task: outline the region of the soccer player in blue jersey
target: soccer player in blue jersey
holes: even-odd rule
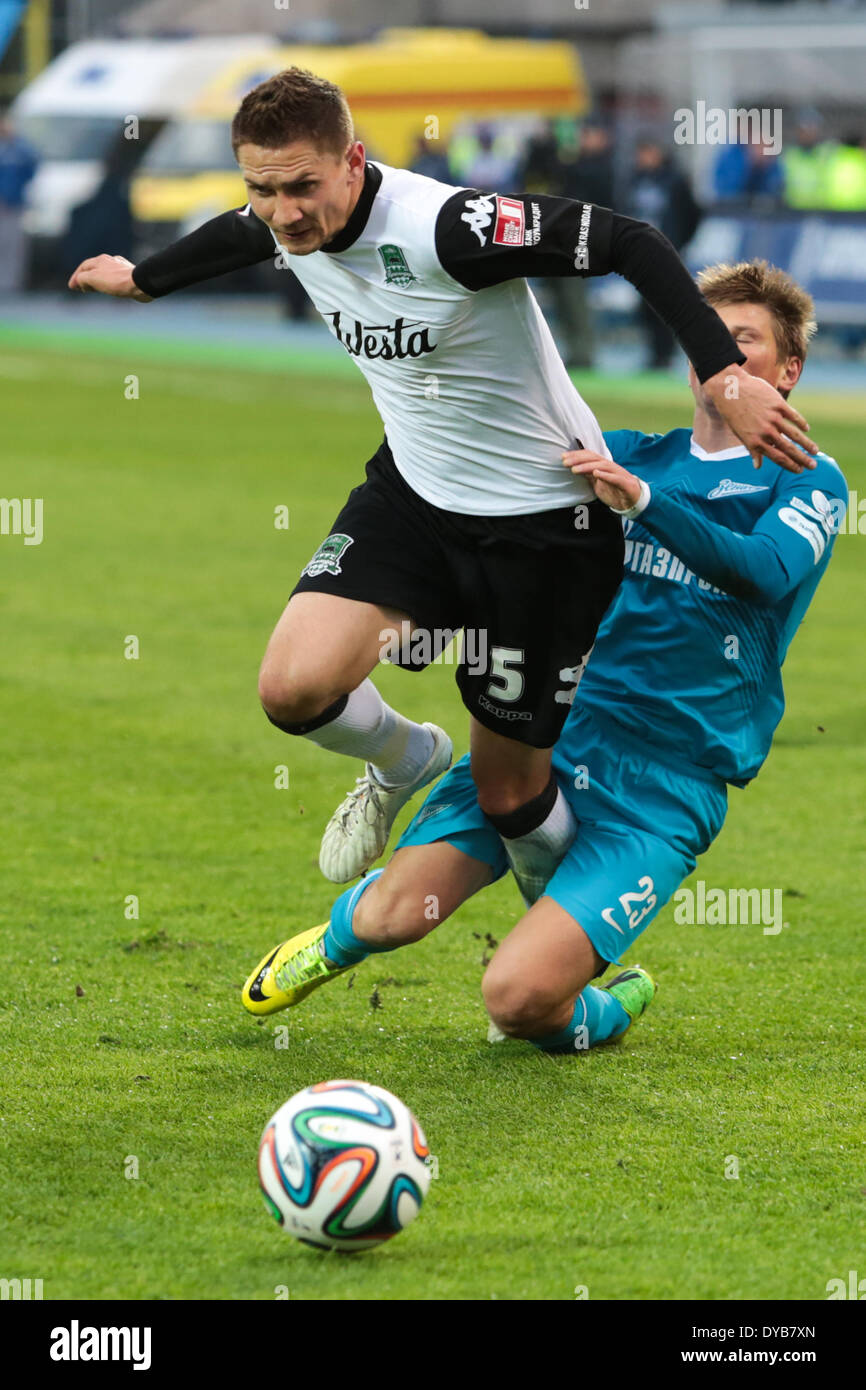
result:
[[[759,472],[691,371],[695,408],[693,426],[660,436],[625,430],[605,434],[613,461],[588,450],[565,455],[564,464],[591,480],[598,498],[625,518],[625,580],[604,621],[554,755],[554,770],[578,823],[576,837],[532,906],[496,952],[482,982],[486,1006],[496,1028],[548,1052],[570,1052],[620,1037],[651,1000],[656,986],[640,967],[621,972],[603,989],[590,984],[633,945],[723,827],[729,785],[743,787],[759,772],[784,709],[781,669],[787,648],[825,571],[848,497],[844,479],[834,460],[819,454],[815,471],[797,476],[765,462]],[[472,894],[507,871],[502,841],[480,811],[467,757],[440,781],[407,829],[388,865],[338,897],[328,921],[271,951],[244,986],[243,1003],[256,1014],[296,1005],[310,990],[366,958],[422,937]],[[812,300],[788,275],[761,262],[711,268],[698,277],[703,294],[721,315],[747,360],[747,369],[787,395],[799,379],[814,325]]]

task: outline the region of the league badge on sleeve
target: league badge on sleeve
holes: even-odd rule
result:
[[[494,244],[509,246],[523,246],[525,233],[525,211],[523,203],[518,200],[506,197],[496,196],[496,224],[493,239]]]

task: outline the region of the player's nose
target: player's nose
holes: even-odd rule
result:
[[[290,228],[302,219],[303,214],[293,199],[278,196],[274,209],[274,219],[282,227]]]

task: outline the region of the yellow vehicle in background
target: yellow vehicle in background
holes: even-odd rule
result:
[[[469,121],[495,122],[507,119],[528,125],[542,117],[581,116],[589,106],[586,83],[576,49],[567,42],[492,38],[477,30],[389,29],[374,42],[349,46],[292,46],[243,57],[212,82],[189,108],[166,126],[144,157],[132,186],[132,205],[143,255],[155,250],[215,215],[245,202],[245,193],[229,142],[230,120],[245,93],[275,72],[293,65],[306,67],[343,88],[353,113],[357,131],[371,157],[399,167],[412,161],[419,136],[428,135],[443,150],[451,136]]]

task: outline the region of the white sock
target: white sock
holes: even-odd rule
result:
[[[304,736],[317,746],[371,763],[377,780],[386,786],[406,784],[414,780],[431,756],[434,742],[432,733],[421,725],[404,717],[385,703],[372,681],[368,677],[351,693],[340,715]]]
[[[515,838],[500,836],[516,880],[527,907],[531,906],[541,895],[574,838],[577,827],[575,818],[561,788],[557,788],[557,796],[553,806],[545,820],[531,832]]]

